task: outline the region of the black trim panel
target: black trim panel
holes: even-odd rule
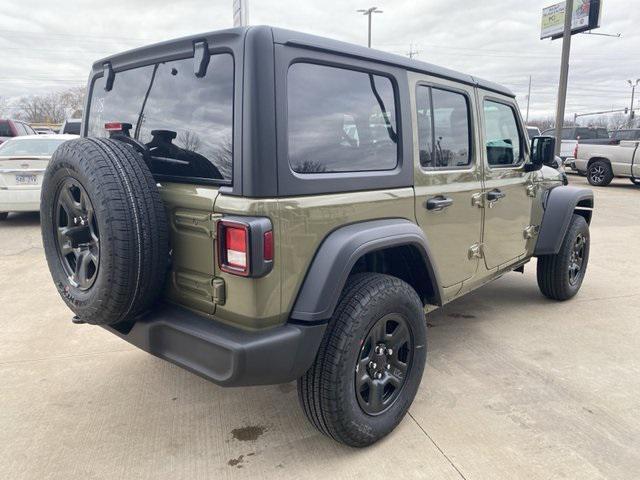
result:
[[[593,207],[593,194],[592,190],[568,186],[559,186],[549,191],[548,195],[545,202],[545,210],[536,245],[534,252],[534,256],[553,255],[559,252],[570,223],[573,214],[579,202],[587,203],[591,207]],[[587,215],[587,218],[590,222],[591,217]]]
[[[311,322],[329,319],[332,315],[349,274],[359,258],[368,253],[390,247],[409,245],[416,247],[421,254],[426,269],[435,291],[435,298],[429,299],[430,304],[442,305],[443,298],[436,266],[432,264],[429,246],[422,230],[416,225],[406,219],[389,219],[364,222],[346,226],[334,231],[323,241],[309,269],[294,306],[291,318],[298,322]]]

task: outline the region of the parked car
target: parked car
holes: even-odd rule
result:
[[[40,211],[40,194],[42,178],[46,167],[53,153],[57,147],[67,141],[78,137],[74,135],[34,135],[32,136],[21,136],[10,139],[0,145],[0,220],[6,220],[9,212]]]
[[[0,144],[1,144],[11,138],[19,136],[30,135],[35,135],[36,133],[34,129],[30,126],[22,121],[9,119],[0,119]]]
[[[44,248],[53,282],[78,322],[98,325],[138,347],[224,386],[275,384],[298,380],[298,394],[305,414],[317,429],[338,441],[358,447],[370,445],[392,431],[408,411],[422,379],[427,351],[425,314],[511,271],[520,271],[537,256],[537,280],[544,296],[565,301],[578,293],[587,268],[593,197],[591,190],[564,186],[560,172],[543,165],[554,160],[555,139],[539,137],[529,141],[513,92],[500,85],[426,63],[346,43],[270,27],[234,28],[167,42],[102,59],[93,65],[83,137],[57,149],[44,177],[41,212]]]
[[[39,135],[45,135],[56,134],[56,132],[50,128],[49,127],[39,126],[35,126],[31,128],[33,128],[35,132]]]
[[[60,129],[60,134],[70,134],[79,135],[80,133],[82,119],[66,119]]]
[[[590,184],[596,186],[608,186],[615,177],[629,178],[635,185],[640,185],[640,155],[638,148],[640,141],[623,141],[616,145],[596,145],[579,143],[576,149],[575,167],[578,172],[586,176]]]
[[[539,128],[535,126],[527,126],[526,129],[530,139],[541,135]]]
[[[603,143],[605,144],[609,142],[609,135],[607,129],[603,127],[577,127],[563,127],[561,143],[560,156],[565,165],[570,166],[574,155],[574,151],[579,139],[581,143]],[[543,132],[542,135],[555,137],[555,129],[548,129]],[[568,163],[566,159],[570,159]]]

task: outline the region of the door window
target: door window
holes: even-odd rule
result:
[[[515,112],[512,107],[502,103],[486,100],[484,103],[485,133],[485,137],[488,165],[500,167],[517,165],[523,161],[524,153],[522,137],[519,130]]]
[[[417,118],[420,159],[421,166],[427,169],[441,168],[446,169],[465,167],[471,164],[471,141],[469,104],[466,95],[446,90],[424,86],[419,86],[417,92]]]

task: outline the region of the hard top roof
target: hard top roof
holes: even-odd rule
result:
[[[516,97],[509,89],[501,85],[449,69],[403,56],[319,36],[268,26],[253,26],[233,28],[200,34],[167,41],[139,48],[101,59],[93,64],[94,71],[101,70],[104,63],[110,61],[117,63],[128,63],[129,59],[147,54],[151,55],[162,52],[163,47],[179,44],[190,44],[195,40],[207,39],[210,46],[214,45],[216,40],[222,41],[226,38],[245,36],[250,29],[267,29],[271,31],[275,43],[295,46],[334,53],[377,62],[460,82],[496,92],[507,96]]]

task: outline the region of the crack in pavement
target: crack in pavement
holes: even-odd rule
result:
[[[411,412],[407,412],[408,415],[415,423],[430,441],[443,456],[448,462],[455,470],[463,480],[468,480],[465,476],[460,470],[454,463],[440,447],[412,415]]]

